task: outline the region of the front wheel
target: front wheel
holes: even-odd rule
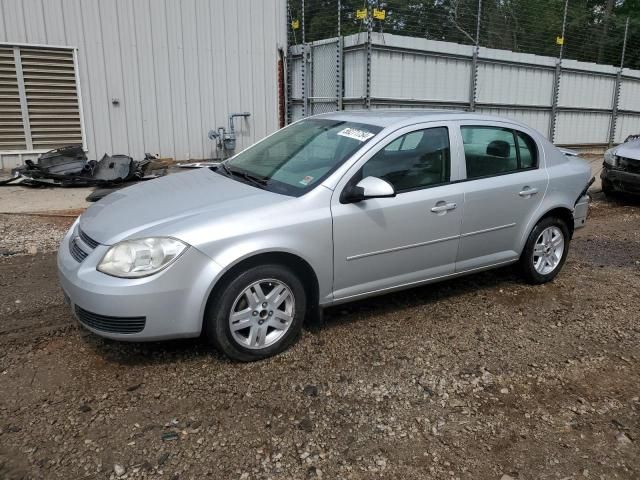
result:
[[[612,184],[607,180],[602,179],[604,180],[601,181],[601,186],[603,194],[607,197],[610,198],[615,197],[616,193],[615,189],[614,189]]]
[[[565,222],[558,218],[548,217],[541,220],[534,228],[530,234],[520,259],[520,266],[526,280],[532,284],[540,284],[548,282],[554,279],[561,269],[567,257],[570,238],[569,230]]]
[[[209,341],[221,351],[231,358],[240,361],[255,361],[278,354],[293,344],[300,335],[306,307],[306,298],[304,286],[294,272],[282,265],[260,265],[248,269],[231,278],[215,293],[208,306],[205,321],[205,332]]]

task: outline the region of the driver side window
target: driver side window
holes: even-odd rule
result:
[[[447,127],[434,127],[408,133],[394,140],[384,148],[374,155],[362,168],[362,179],[371,176],[381,178],[390,183],[398,193],[446,183],[450,181],[450,148],[448,131]]]

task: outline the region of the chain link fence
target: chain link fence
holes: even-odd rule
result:
[[[558,143],[603,144],[621,141],[620,136],[640,131],[640,70],[640,34],[640,15],[625,15],[625,2],[606,0],[601,2],[568,0],[507,1],[501,0],[445,0],[436,2],[423,0],[366,1],[360,0],[290,0],[288,11],[289,37],[288,120],[333,110],[403,106],[456,108],[511,116],[532,124]],[[449,77],[454,88],[439,88],[438,78]],[[568,135],[571,122],[576,127],[584,126],[582,135]],[[423,70],[413,68],[408,62],[425,64]],[[398,69],[395,75],[387,69]]]

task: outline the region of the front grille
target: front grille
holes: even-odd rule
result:
[[[78,229],[80,239],[88,246],[92,249],[94,249],[100,244],[84,233],[82,230]]]
[[[146,317],[117,317],[101,315],[87,311],[76,305],[75,312],[80,322],[87,326],[97,330],[109,333],[130,334],[139,333],[144,329],[146,322]]]
[[[627,172],[640,174],[640,160],[636,160],[623,157],[618,157],[618,168],[622,170]]]
[[[70,252],[72,257],[78,262],[82,262],[88,255],[88,253],[81,249],[77,243],[75,238],[72,238],[69,244]]]
[[[72,256],[77,262],[81,262],[100,244],[87,235],[81,230],[78,228],[72,237],[69,243],[70,252]]]

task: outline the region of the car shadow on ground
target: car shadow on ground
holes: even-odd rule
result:
[[[119,364],[125,366],[139,366],[159,364],[177,363],[200,358],[209,358],[223,362],[231,362],[202,338],[193,338],[170,340],[154,342],[125,342],[102,338],[84,330],[82,335],[85,345],[106,362]]]
[[[477,294],[516,283],[523,285],[527,285],[519,276],[515,266],[508,266],[493,270],[472,274],[452,279],[428,284],[413,288],[377,296],[327,308],[324,313],[324,320],[322,328],[329,328],[351,322],[363,320],[359,314],[372,315],[384,315],[388,313],[430,305],[449,298],[458,297],[473,293]]]
[[[320,336],[334,327],[348,323],[364,321],[371,316],[383,315],[393,311],[399,311],[428,305],[448,298],[461,296],[473,292],[479,293],[516,282],[523,283],[513,267],[504,267],[496,270],[474,274],[462,278],[454,279],[387,294],[325,309],[324,320],[321,325],[306,325],[306,330],[312,333],[313,337]],[[207,358],[224,363],[235,363],[207,344],[204,338],[181,339],[156,342],[124,342],[102,338],[82,329],[81,335],[86,346],[105,361],[126,366],[137,366],[172,363]]]
[[[627,206],[632,207],[640,207],[640,195],[635,195],[619,192],[612,193],[606,196],[601,190],[596,192],[589,192],[590,195],[593,201],[600,201],[608,203],[612,205],[612,206],[623,207]]]

